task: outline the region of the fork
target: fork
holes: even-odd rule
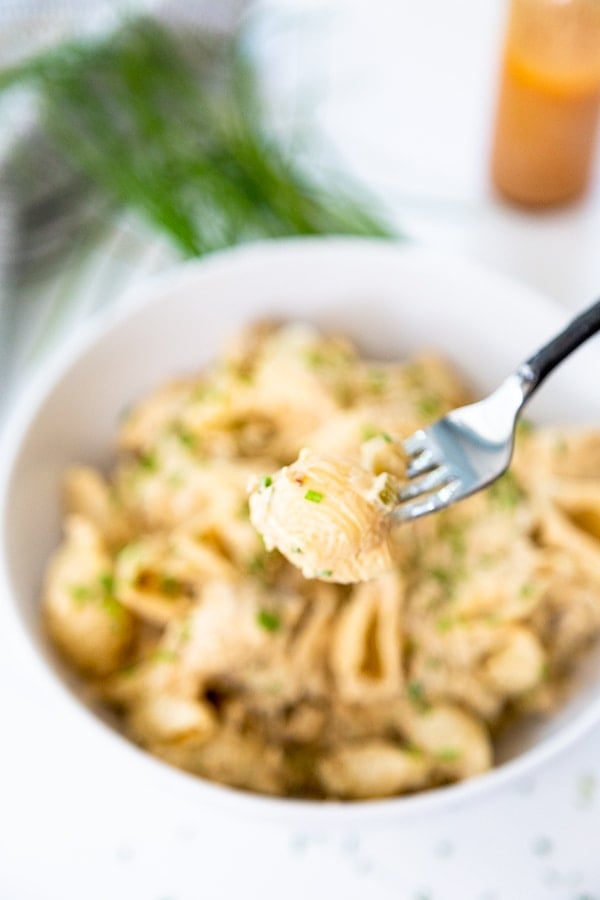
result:
[[[400,521],[411,520],[442,509],[488,486],[507,471],[512,459],[517,421],[525,405],[544,380],[563,360],[600,329],[600,299],[573,320],[566,328],[529,358],[492,393],[480,401],[455,409],[428,427],[417,431],[402,443],[408,462],[407,470],[408,482],[400,492],[393,516]]]

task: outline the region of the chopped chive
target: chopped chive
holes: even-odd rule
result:
[[[410,743],[406,743],[402,748],[404,752],[416,758],[422,758],[424,754],[422,749],[415,745]]]
[[[179,422],[174,427],[173,431],[183,446],[190,450],[196,449],[197,443],[195,435]]]
[[[78,603],[82,603],[90,599],[91,595],[91,589],[86,585],[80,584],[78,585],[74,585],[70,587],[70,594],[73,600]]]
[[[489,495],[493,502],[503,509],[509,511],[514,510],[519,503],[523,498],[523,493],[513,473],[508,471],[489,488]]]
[[[455,556],[462,556],[466,551],[466,545],[465,532],[463,527],[453,522],[441,520],[438,533],[441,538],[446,541]]]
[[[275,632],[279,630],[281,626],[281,621],[278,615],[268,610],[262,609],[257,614],[256,618],[258,625],[267,631],[271,632]]]
[[[442,633],[445,633],[449,631],[458,624],[456,617],[447,616],[443,616],[437,619],[436,626],[437,630]]]
[[[181,584],[177,579],[169,575],[164,575],[160,581],[160,589],[162,593],[170,597],[175,597],[181,592]]]
[[[437,583],[446,588],[451,588],[453,581],[453,574],[449,570],[439,566],[435,566],[430,569],[429,574]]]
[[[265,572],[266,560],[264,553],[259,553],[250,559],[248,566],[248,573],[258,577],[263,576]]]
[[[436,758],[441,762],[446,763],[450,763],[455,762],[461,758],[461,751],[457,748],[448,746],[442,749],[436,753]]]
[[[360,428],[360,433],[362,441],[368,441],[377,437],[382,439],[385,443],[393,443],[393,439],[390,434],[377,428],[371,424],[365,424]]]
[[[518,434],[525,436],[531,434],[534,430],[534,425],[529,419],[523,418],[517,422],[516,430]]]
[[[125,677],[130,677],[140,670],[141,661],[137,660],[126,665],[118,672],[119,675]]]
[[[326,358],[323,352],[315,349],[310,349],[303,356],[308,367],[313,369],[322,367],[326,362]]]
[[[419,711],[423,712],[429,709],[429,705],[425,697],[424,690],[422,683],[418,681],[410,681],[407,686],[407,692],[408,698],[412,705]]]
[[[110,594],[114,593],[114,576],[110,573],[105,573],[100,576],[99,580],[102,589],[105,594]]]
[[[323,499],[323,495],[321,492],[310,489],[305,492],[305,499],[312,502],[316,503],[320,503]]]
[[[159,648],[152,653],[150,658],[152,662],[167,663],[173,663],[178,661],[179,657],[175,652],[164,648]]]
[[[362,441],[368,441],[377,436],[379,433],[378,429],[371,424],[366,424],[361,427],[360,432],[361,437]]]
[[[259,490],[262,490],[272,486],[273,482],[272,476],[268,475],[260,478],[259,481]]]
[[[325,569],[318,571],[316,577],[319,578],[328,578],[332,577],[333,573],[334,572],[330,569]]]
[[[290,552],[294,554],[301,554],[303,553],[303,549],[300,547],[296,546],[291,548]]]
[[[103,597],[101,603],[102,607],[108,615],[117,620],[123,620],[125,613],[125,609],[115,596],[108,595]]]
[[[368,371],[367,376],[367,382],[369,390],[373,393],[377,394],[381,394],[384,390],[387,384],[388,379],[386,370],[374,368]]]
[[[158,467],[158,460],[155,452],[150,451],[141,454],[138,461],[139,466],[144,470],[148,472],[155,472]]]
[[[427,396],[420,397],[417,404],[418,413],[425,418],[434,418],[440,416],[442,412],[442,403],[439,397],[432,395],[425,395]]]
[[[254,382],[253,373],[245,369],[237,369],[233,373],[238,382],[245,384],[250,385]]]

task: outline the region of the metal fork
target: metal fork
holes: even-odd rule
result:
[[[417,431],[402,443],[408,459],[408,483],[400,492],[398,504],[392,514],[400,521],[411,520],[442,509],[488,486],[506,471],[512,458],[517,420],[526,403],[549,374],[570,354],[600,329],[600,299],[595,304],[575,318],[563,331],[524,362],[492,394],[480,401],[454,410],[427,428]]]

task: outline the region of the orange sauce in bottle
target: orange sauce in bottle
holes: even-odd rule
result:
[[[600,103],[600,0],[513,0],[512,4],[505,47],[500,94],[492,157],[492,179],[497,190],[509,200],[528,206],[543,206],[566,202],[581,194],[587,185],[591,169]]]

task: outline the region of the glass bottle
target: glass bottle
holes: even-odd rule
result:
[[[492,155],[492,180],[497,190],[509,200],[528,206],[545,206],[566,202],[583,193],[590,176],[600,101],[600,0],[512,0],[505,43],[500,93]]]

